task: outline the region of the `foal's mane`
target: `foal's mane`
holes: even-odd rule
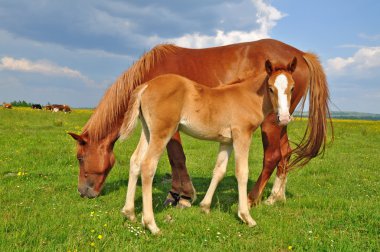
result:
[[[98,105],[94,113],[84,127],[82,134],[87,133],[90,139],[94,141],[98,141],[110,133],[111,130],[118,126],[118,122],[124,115],[128,107],[128,104],[132,91],[144,81],[144,77],[148,74],[151,69],[164,58],[167,53],[173,53],[180,47],[170,44],[163,44],[155,47],[151,50],[147,52],[116,80],[108,89]]]

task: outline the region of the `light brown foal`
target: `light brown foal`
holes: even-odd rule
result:
[[[257,225],[249,212],[247,193],[248,171],[248,157],[252,134],[260,125],[268,113],[273,112],[277,114],[279,125],[287,125],[290,121],[289,107],[294,84],[292,74],[296,67],[297,61],[295,57],[292,62],[284,69],[275,69],[268,59],[265,63],[266,73],[259,76],[248,78],[240,83],[214,88],[209,88],[181,76],[172,74],[162,75],[140,86],[133,92],[126,115],[120,133],[124,139],[133,132],[139,116],[143,127],[139,143],[131,158],[128,188],[125,206],[122,211],[130,220],[135,220],[134,205],[134,198],[138,176],[141,170],[143,202],[143,209],[142,222],[154,235],[160,231],[155,222],[152,204],[152,182],[159,159],[171,137],[178,130],[196,138],[220,142],[219,152],[211,183],[205,196],[200,205],[205,212],[209,212],[213,195],[218,184],[225,174],[228,159],[233,148],[235,152],[235,175],[237,179],[239,199],[238,215],[241,220],[251,226]]]

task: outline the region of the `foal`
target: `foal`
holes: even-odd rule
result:
[[[292,76],[298,60],[294,57],[287,67],[279,68],[274,68],[268,59],[265,63],[266,73],[256,77],[251,77],[237,84],[213,88],[208,88],[183,77],[171,74],[162,75],[140,86],[134,91],[120,132],[123,138],[127,137],[135,127],[139,116],[142,123],[142,131],[139,143],[130,160],[130,170],[128,188],[125,205],[121,211],[132,221],[136,219],[134,211],[134,199],[137,180],[141,169],[143,207],[142,224],[155,234],[160,231],[155,222],[152,204],[152,182],[159,159],[172,135],[179,129],[189,135],[199,139],[211,140],[220,142],[219,152],[210,185],[206,194],[200,205],[205,212],[209,212],[212,198],[218,184],[226,172],[226,168],[231,151],[235,150],[235,174],[238,184],[239,201],[238,214],[239,218],[250,226],[257,225],[249,213],[247,194],[248,170],[248,157],[252,134],[262,122],[267,114],[273,111],[277,113],[278,125],[287,125],[290,121],[289,105],[294,84]],[[263,85],[257,85],[258,81]]]

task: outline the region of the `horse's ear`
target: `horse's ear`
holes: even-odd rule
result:
[[[298,58],[294,57],[291,63],[288,64],[287,69],[289,72],[293,73],[295,71],[297,64],[297,59]]]
[[[271,75],[273,71],[273,67],[271,62],[269,61],[271,60],[266,60],[265,65],[265,69],[269,76],[270,75]]]
[[[68,132],[69,135],[81,145],[85,145],[86,143],[86,142],[83,138],[83,137],[74,133]]]

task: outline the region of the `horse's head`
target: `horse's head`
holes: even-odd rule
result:
[[[291,98],[294,88],[294,81],[292,77],[292,74],[295,70],[297,63],[297,59],[298,58],[294,57],[291,63],[288,64],[286,68],[274,68],[268,59],[265,63],[265,68],[268,75],[268,88],[270,99],[272,103],[274,111],[277,116],[277,120],[278,124],[284,126],[288,124],[291,120],[290,111],[289,113]]]
[[[80,166],[78,182],[78,191],[82,197],[94,198],[99,195],[108,174],[115,162],[113,150],[115,139],[110,136],[98,141],[91,141],[86,133],[79,135],[73,133],[69,133],[77,142],[77,158]]]

